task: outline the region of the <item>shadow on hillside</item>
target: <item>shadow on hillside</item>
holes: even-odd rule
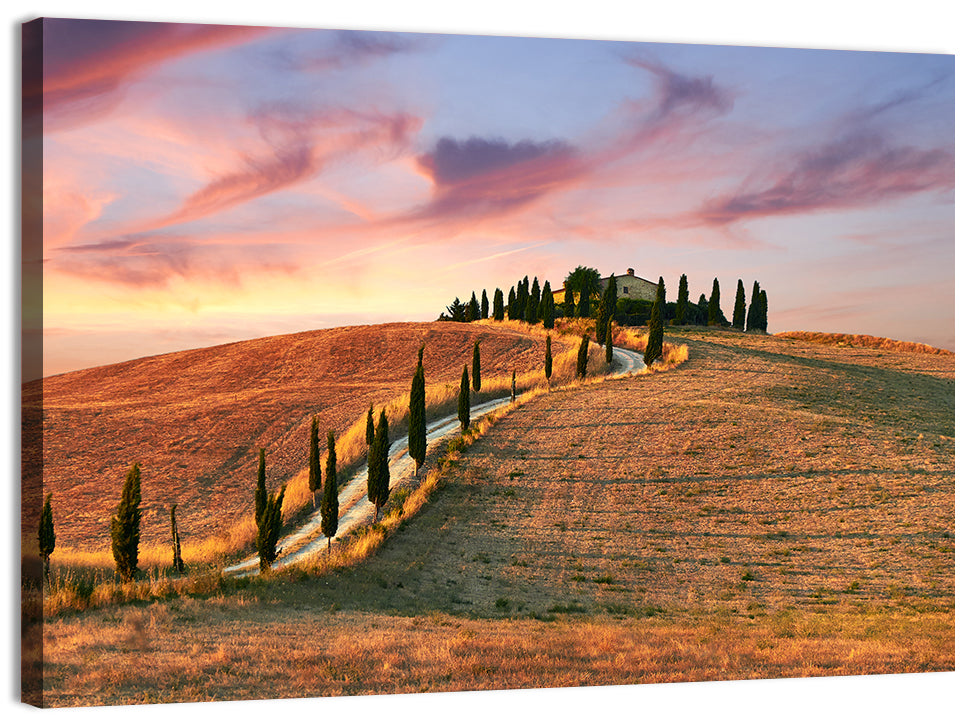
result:
[[[788,406],[819,412],[823,409],[831,409],[877,424],[901,428],[908,433],[929,433],[954,437],[954,380],[899,369],[883,368],[797,355],[701,339],[687,338],[693,371],[708,363],[715,370],[731,370],[743,373],[779,373],[775,371],[739,367],[740,363],[751,359],[802,371],[801,375],[782,385],[776,385],[769,391],[771,400],[786,402]],[[750,401],[753,397],[747,393],[743,397]],[[731,367],[720,364],[733,362]]]

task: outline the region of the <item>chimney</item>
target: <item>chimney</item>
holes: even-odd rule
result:
[[[627,271],[627,275],[632,276],[634,276],[634,269],[632,268],[628,268]]]

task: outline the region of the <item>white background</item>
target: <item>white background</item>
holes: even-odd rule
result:
[[[2,583],[2,701],[4,717],[20,718],[36,712],[19,704],[19,549],[19,131],[20,23],[41,16],[489,34],[939,53],[960,54],[964,45],[964,26],[959,0],[916,0],[898,3],[881,0],[811,0],[804,2],[745,0],[634,2],[626,0],[485,0],[476,4],[437,0],[345,0],[337,3],[273,0],[255,7],[237,2],[169,0],[156,4],[98,0],[27,3],[14,0],[3,9],[6,67],[2,75],[6,156],[10,159],[2,177],[6,232],[0,241],[2,264],[3,343],[1,357],[3,402],[0,431],[6,468],[6,505]],[[58,718],[189,719],[226,715],[247,719],[279,714],[329,721],[390,715],[403,719],[516,719],[568,718],[697,719],[918,719],[959,718],[964,705],[959,673],[662,685],[604,688],[446,694],[137,707],[49,711]]]

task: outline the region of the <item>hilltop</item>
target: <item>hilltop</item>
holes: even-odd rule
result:
[[[371,402],[377,406],[408,392],[418,347],[424,344],[427,383],[458,383],[463,364],[470,362],[473,342],[480,338],[484,375],[508,374],[542,367],[544,347],[541,338],[503,327],[434,322],[333,328],[264,338],[160,355],[59,375],[23,384],[24,438],[40,449],[38,413],[43,406],[42,455],[23,458],[23,498],[40,498],[41,468],[43,492],[54,492],[58,548],[110,549],[107,531],[127,470],[133,462],[141,463],[143,495],[142,543],[146,546],[168,540],[167,512],[171,503],[178,503],[179,524],[184,541],[218,535],[250,514],[259,446],[266,449],[269,486],[278,486],[306,466],[311,416],[318,414],[323,434],[328,427],[341,434],[366,412]],[[40,509],[25,508],[23,528],[35,528]]]

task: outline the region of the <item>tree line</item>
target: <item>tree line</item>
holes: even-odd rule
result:
[[[480,303],[474,290],[469,301],[464,304],[457,296],[438,319],[465,323],[490,318],[496,321],[517,320],[533,324],[542,323],[546,329],[553,329],[555,318],[596,318],[595,334],[597,343],[605,344],[609,321],[625,326],[650,324],[654,306],[659,305],[662,321],[678,325],[702,325],[732,327],[742,331],[767,332],[767,293],[755,280],[748,308],[742,279],[738,279],[731,323],[721,310],[721,294],[719,280],[715,277],[709,297],[701,293],[697,302],[691,302],[686,274],[681,275],[676,302],[665,301],[665,284],[661,302],[617,297],[614,273],[604,287],[598,269],[579,265],[570,272],[563,284],[565,291],[562,303],[555,303],[548,280],[540,286],[537,276],[530,284],[528,275],[509,288],[507,300],[501,288],[494,289],[491,316],[489,310],[487,290],[482,290]]]

